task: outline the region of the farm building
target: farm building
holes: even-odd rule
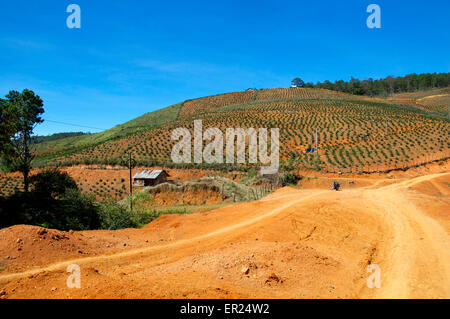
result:
[[[167,177],[171,176],[164,170],[142,170],[134,175],[133,178],[133,185],[136,186],[153,186],[167,181]]]

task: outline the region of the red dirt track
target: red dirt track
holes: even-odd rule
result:
[[[116,231],[63,232],[22,225],[0,230],[0,292],[1,298],[450,298],[450,173],[444,169],[417,177],[403,177],[387,181],[383,179],[365,180],[354,187],[335,192],[319,185],[314,188],[283,188],[258,201],[237,204],[206,213],[186,215],[164,215],[142,229],[128,229]],[[381,271],[381,288],[369,289],[366,284],[368,264],[378,264]],[[67,288],[66,281],[69,275],[65,270],[72,263],[81,267],[81,288]]]

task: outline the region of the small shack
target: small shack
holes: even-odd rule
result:
[[[134,175],[133,178],[133,185],[139,187],[150,186],[154,186],[167,181],[167,177],[171,176],[164,170],[142,170]]]

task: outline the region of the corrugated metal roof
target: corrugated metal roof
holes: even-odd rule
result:
[[[133,178],[136,179],[155,179],[164,171],[162,170],[142,170],[134,175]]]

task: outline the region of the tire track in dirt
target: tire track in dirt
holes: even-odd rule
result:
[[[446,172],[444,173],[437,173],[418,177],[410,179],[397,183],[391,184],[380,188],[377,190],[383,190],[394,189],[398,188],[403,187],[405,188],[410,187],[422,182],[429,181],[433,180],[433,179],[445,176],[450,175],[450,172]]]
[[[234,225],[228,226],[212,232],[192,238],[179,240],[172,243],[129,250],[118,253],[74,259],[56,263],[50,265],[29,270],[23,272],[0,275],[0,282],[16,279],[44,272],[60,271],[71,264],[85,265],[91,263],[117,259],[124,257],[128,257],[153,251],[187,245],[219,235],[236,230],[240,228],[245,227],[258,222],[264,219],[275,215],[292,206],[304,201],[320,195],[329,191],[320,191],[289,202],[264,214]],[[276,196],[270,200],[279,200]]]
[[[384,245],[382,255],[376,263],[380,264],[382,276],[382,287],[371,294],[365,295],[377,298],[449,298],[450,294],[450,237],[443,227],[434,219],[426,215],[411,202],[405,198],[404,189],[422,182],[430,181],[438,177],[449,175],[445,173],[420,177],[384,187],[378,190],[366,190],[363,197],[372,202],[372,205],[379,207],[379,214],[389,228],[390,236],[390,241]]]

